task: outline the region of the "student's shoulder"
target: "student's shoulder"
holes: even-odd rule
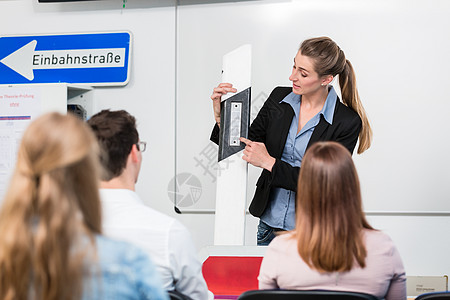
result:
[[[138,213],[140,220],[144,219],[146,220],[145,224],[145,228],[149,228],[153,231],[161,231],[171,233],[172,235],[175,233],[185,234],[189,233],[188,228],[175,218],[168,215],[153,208],[143,204]]]
[[[365,230],[366,242],[366,246],[369,251],[372,251],[376,253],[383,253],[386,255],[392,255],[393,253],[396,249],[396,247],[393,241],[390,236],[383,232],[379,230]]]
[[[142,222],[143,219],[145,219],[145,223],[152,227],[161,225],[166,226],[172,226],[173,223],[176,222],[176,219],[147,205],[143,203],[136,204],[133,209],[133,213],[136,218],[136,221]]]
[[[169,234],[172,236],[178,237],[183,240],[183,243],[186,240],[191,240],[191,234],[187,227],[177,219],[173,218],[170,224],[169,230]]]
[[[96,235],[96,242],[97,254],[99,258],[103,265],[109,265],[120,264],[126,266],[131,263],[139,261],[143,262],[143,261],[147,262],[149,259],[147,254],[140,248],[131,243],[119,240],[112,239],[108,237],[101,235]]]
[[[364,230],[368,241],[369,241],[372,243],[392,243],[392,240],[389,235],[380,230],[376,230],[366,229]]]
[[[166,223],[172,223],[176,221],[176,219],[168,215],[149,206],[145,205],[142,206],[142,211],[147,214],[148,214],[157,219]]]
[[[279,234],[270,242],[269,247],[273,249],[278,249],[282,250],[293,246],[295,247],[296,242],[295,237],[293,232],[283,232]]]
[[[292,87],[278,86],[273,89],[268,98],[269,101],[273,101],[278,103],[280,101],[286,97],[286,96],[292,92]]]

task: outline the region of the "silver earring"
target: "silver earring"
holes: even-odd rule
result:
[[[321,85],[322,86],[324,86],[323,82]]]

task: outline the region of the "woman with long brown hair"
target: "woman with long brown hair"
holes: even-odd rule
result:
[[[18,153],[16,167],[0,213],[0,299],[11,300],[34,299],[38,300],[113,299],[168,299],[160,285],[154,266],[143,252],[129,244],[114,241],[101,236],[101,212],[98,187],[99,178],[98,149],[95,137],[87,125],[73,116],[49,113],[32,122],[24,133]]]
[[[363,210],[358,176],[349,151],[338,142],[317,142],[308,149],[303,160],[298,182],[296,228],[292,231],[277,236],[268,247],[261,266],[259,277],[259,289],[315,289],[349,291],[371,294],[381,299],[406,299],[406,280],[404,268],[399,254],[391,239],[385,234],[372,228],[366,220]]]
[[[257,236],[258,245],[267,245],[274,238],[274,231],[291,230],[295,227],[295,196],[297,189],[297,180],[304,153],[315,141],[337,141],[343,145],[352,153],[359,138],[358,154],[370,148],[372,135],[371,128],[356,87],[356,77],[352,65],[338,45],[328,37],[317,37],[303,41],[295,57],[292,72],[289,78],[292,82],[292,87],[277,87],[272,92],[250,127],[248,139],[240,138],[246,144],[243,159],[255,166],[263,169],[257,184],[255,194],[249,208],[252,215],[260,218]],[[221,95],[236,91],[230,83],[222,83],[213,90],[212,97],[216,125],[210,139],[218,143],[219,132]],[[342,98],[342,103],[331,83],[338,75]]]

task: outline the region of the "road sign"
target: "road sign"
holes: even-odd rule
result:
[[[106,32],[104,33],[90,33],[47,35],[34,36],[30,35],[16,36],[6,36],[0,37],[0,84],[60,83],[59,82],[95,85],[127,85],[129,78],[129,60],[131,45],[131,32]]]

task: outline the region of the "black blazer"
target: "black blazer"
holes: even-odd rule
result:
[[[250,213],[258,218],[262,215],[268,204],[270,192],[273,187],[279,187],[295,191],[297,190],[297,184],[300,168],[292,166],[281,159],[291,123],[295,113],[290,105],[284,102],[280,103],[288,94],[292,92],[292,87],[277,87],[272,92],[266,101],[255,119],[252,123],[249,130],[249,139],[255,141],[264,143],[269,154],[276,159],[271,173],[264,168],[256,184],[257,186],[254,196],[249,208]],[[338,97],[336,104],[333,119],[333,124],[331,125],[321,116],[319,123],[315,128],[308,144],[307,149],[315,142],[320,141],[335,141],[340,143],[344,146],[352,153],[355,147],[362,124],[360,117],[356,112],[340,102]],[[211,135],[211,140],[218,144],[219,136],[219,128],[216,124]]]

